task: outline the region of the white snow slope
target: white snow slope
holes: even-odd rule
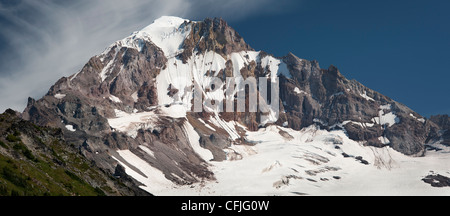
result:
[[[434,188],[420,180],[431,172],[445,175],[450,175],[450,148],[439,152],[428,152],[426,157],[412,157],[406,156],[388,147],[382,148],[366,147],[348,138],[343,131],[327,131],[311,126],[300,131],[275,126],[271,126],[255,132],[248,132],[247,137],[250,141],[257,142],[253,149],[256,154],[248,155],[241,160],[218,162],[210,162],[217,180],[213,182],[198,184],[194,186],[175,186],[163,191],[157,195],[450,195],[450,188]],[[288,139],[279,134],[280,129],[293,137]],[[355,158],[359,156],[370,163],[367,166]],[[344,157],[342,153],[346,153],[352,157]]]
[[[176,17],[168,16],[163,16],[150,25],[122,40],[118,41],[105,50],[99,57],[106,55],[116,44],[116,54],[120,47],[125,47],[140,50],[144,40],[150,41],[162,49],[168,60],[167,65],[156,78],[159,106],[172,105],[184,105],[186,110],[190,110],[192,105],[191,102],[193,96],[191,86],[194,83],[201,87],[202,93],[204,96],[204,110],[217,114],[222,110],[217,107],[206,107],[205,102],[209,100],[220,102],[225,98],[224,91],[220,88],[216,87],[214,91],[209,91],[211,83],[212,77],[206,74],[211,73],[217,75],[219,71],[226,68],[225,63],[230,59],[233,64],[233,76],[237,78],[236,83],[235,93],[239,90],[243,90],[245,86],[240,70],[253,62],[260,63],[267,71],[267,77],[274,81],[278,75],[291,76],[284,62],[271,56],[266,56],[260,59],[260,52],[250,51],[245,51],[232,53],[225,58],[213,51],[209,51],[203,54],[198,54],[196,50],[185,63],[175,56],[183,52],[182,45],[184,40],[190,33],[192,25],[188,20]],[[105,68],[99,75],[103,82],[109,74],[112,67],[108,66],[116,58],[112,58]],[[268,118],[262,125],[275,122],[277,119],[273,118],[275,111],[270,108]],[[171,96],[167,95],[167,90],[170,86],[179,90],[175,95]],[[225,130],[230,132],[231,139],[236,139],[240,137],[234,133],[234,129],[225,128]],[[109,97],[113,102],[120,103],[120,99],[112,95]],[[109,120],[113,123],[112,127],[117,129],[115,126],[118,121],[123,121],[124,119]],[[136,128],[134,128],[129,135],[133,136]],[[133,116],[137,117],[144,114],[137,113]]]

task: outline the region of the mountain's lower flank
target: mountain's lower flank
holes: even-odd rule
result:
[[[78,149],[72,144],[65,142],[61,129],[42,126],[37,125],[19,118],[17,113],[12,110],[8,110],[0,116],[0,196],[94,196],[117,195],[146,195],[146,193],[136,188],[126,180],[119,179],[120,177],[104,171],[80,154]]]

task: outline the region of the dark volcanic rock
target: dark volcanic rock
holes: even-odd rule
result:
[[[126,174],[125,169],[122,165],[118,164],[115,169],[114,176],[122,179],[129,179],[130,177]]]
[[[430,120],[440,126],[442,130],[450,130],[450,116],[446,115],[435,115],[437,116],[432,116],[431,115]]]
[[[450,117],[447,115],[435,115],[437,116],[432,116],[430,117],[430,121],[434,122],[436,124],[440,127],[440,138],[442,138],[444,140],[440,143],[444,145],[450,146]]]
[[[186,39],[183,44],[184,52],[180,56],[184,63],[190,58],[194,50],[204,53],[207,51],[214,51],[220,54],[225,57],[233,52],[246,51],[253,50],[249,45],[245,43],[244,39],[232,28],[228,26],[227,22],[220,18],[206,18],[203,22],[199,22],[193,23],[192,30],[190,34]]]
[[[427,183],[434,187],[449,187],[450,185],[450,178],[445,176],[439,175],[441,174],[438,174],[434,175],[429,175],[422,179],[425,183]]]
[[[363,164],[367,165],[370,163],[368,161],[364,160],[362,156],[358,156],[354,158],[359,161]]]
[[[425,120],[421,116],[405,106],[353,80],[347,80],[336,67],[331,66],[327,69],[321,69],[317,61],[309,61],[298,58],[291,53],[282,58],[293,76],[292,79],[280,78],[280,94],[285,113],[281,116],[289,122],[289,127],[298,130],[317,122],[321,127],[331,129],[344,128],[351,139],[364,142],[368,145],[382,147],[386,145],[381,143],[378,138],[384,136],[391,142],[387,144],[396,150],[408,155],[423,155],[425,150],[424,146],[436,133],[438,126]],[[395,114],[395,125],[380,125],[375,119],[389,113]],[[300,91],[292,91],[295,87]]]

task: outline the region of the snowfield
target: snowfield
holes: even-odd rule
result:
[[[250,141],[257,142],[252,148],[254,154],[247,154],[240,160],[217,162],[210,162],[217,180],[212,182],[199,184],[194,187],[188,186],[174,186],[156,195],[450,195],[450,188],[435,188],[420,180],[432,172],[450,176],[450,168],[448,164],[450,160],[450,148],[439,152],[428,152],[426,157],[412,157],[406,156],[388,147],[382,148],[366,147],[348,138],[343,131],[325,131],[312,126],[299,131],[275,126],[271,126],[256,132],[248,132],[247,137]],[[279,131],[287,132],[293,139],[286,139]],[[363,164],[358,158],[368,161],[369,165]],[[349,156],[345,157],[344,153]]]
[[[175,104],[168,107],[162,106],[157,107],[156,109],[148,112],[139,112],[127,113],[123,111],[115,109],[116,118],[107,119],[110,126],[114,129],[118,131],[126,133],[130,137],[136,138],[139,129],[153,129],[158,126],[157,121],[159,120],[158,116],[165,116],[173,118],[182,118],[186,117],[186,110],[184,105]],[[157,115],[156,111],[160,112]]]
[[[170,187],[173,183],[165,178],[164,174],[159,170],[153,167],[145,161],[140,158],[128,150],[119,150],[117,153],[128,163],[136,169],[133,169],[124,163],[120,160],[113,156],[111,157],[119,163],[126,169],[126,173],[133,178],[145,185],[139,186],[143,189],[147,191],[157,192],[166,188]]]
[[[391,108],[391,106],[389,103],[388,105],[384,105],[380,106],[379,115],[378,117],[374,117],[372,120],[374,123],[382,125],[386,125],[389,127],[397,123],[399,123],[399,118],[392,112],[387,113],[384,111],[389,110],[390,112]]]
[[[388,147],[382,148],[368,147],[349,139],[342,130],[331,131],[321,130],[316,126],[311,126],[300,131],[274,126],[263,128],[256,132],[247,132],[246,139],[257,144],[253,146],[243,145],[233,145],[224,151],[229,153],[228,160],[220,162],[209,161],[213,157],[209,151],[199,146],[197,136],[188,122],[185,126],[186,131],[191,137],[191,146],[210,164],[210,168],[214,173],[217,180],[202,182],[194,185],[180,186],[175,184],[164,178],[161,172],[153,168],[147,163],[128,151],[117,151],[128,163],[135,165],[144,175],[140,174],[122,163],[128,174],[143,184],[142,188],[156,195],[194,196],[199,195],[303,195],[432,195],[450,195],[450,188],[435,188],[423,182],[422,178],[433,173],[438,173],[442,175],[450,175],[450,148],[446,148],[441,145],[442,151],[428,151],[426,157],[412,157],[406,156]],[[148,154],[154,154],[148,150]]]

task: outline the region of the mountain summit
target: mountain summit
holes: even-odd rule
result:
[[[141,188],[153,194],[169,194],[174,192],[233,194],[238,193],[236,181],[250,188],[248,193],[263,194],[290,194],[297,185],[316,184],[328,188],[327,182],[354,178],[359,170],[393,169],[402,160],[417,160],[413,156],[426,156],[426,147],[440,146],[445,137],[442,125],[426,119],[407,107],[353,80],[346,79],[336,67],[320,68],[319,63],[299,58],[292,53],[280,58],[252,49],[236,31],[220,18],[191,21],[176,17],[163,16],[150,25],[113,44],[100,54],[91,58],[79,72],[57,81],[43,98],[36,100],[29,98],[27,107],[22,114],[22,118],[42,126],[61,128],[68,143],[73,143],[85,157],[112,174],[129,175],[139,183]],[[310,188],[312,193],[317,192],[317,188]],[[220,185],[214,190],[213,184]],[[261,180],[253,185],[256,179]]]

